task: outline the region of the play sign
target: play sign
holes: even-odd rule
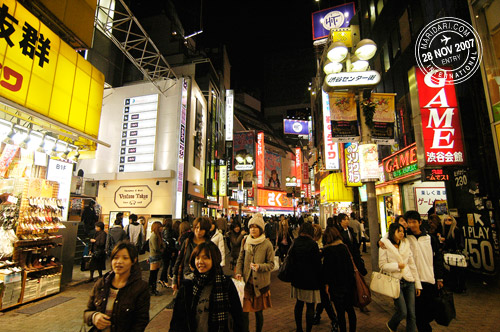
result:
[[[258,206],[263,207],[293,207],[292,203],[292,199],[286,196],[286,192],[270,190],[258,189]]]

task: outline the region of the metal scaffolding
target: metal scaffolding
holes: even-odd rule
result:
[[[163,78],[167,79],[171,78],[178,79],[173,70],[139,22],[130,10],[123,0],[109,1],[111,0],[99,0],[97,6],[95,21],[95,25],[115,44],[146,78],[152,82],[162,94],[168,89],[162,88],[157,82]],[[113,3],[119,4],[124,10],[114,8]]]

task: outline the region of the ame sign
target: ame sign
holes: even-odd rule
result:
[[[459,110],[454,85],[446,85],[446,72],[442,71],[436,72],[425,73],[417,67],[416,71],[422,128],[424,143],[424,154],[426,166],[449,165],[462,165],[465,161],[465,154],[463,144]]]

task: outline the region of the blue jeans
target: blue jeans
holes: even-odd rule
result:
[[[414,332],[417,330],[416,326],[415,303],[415,282],[409,282],[401,278],[400,287],[400,295],[398,299],[394,299],[394,303],[397,310],[388,323],[389,329],[396,331],[399,324],[402,320],[406,318],[406,332]]]

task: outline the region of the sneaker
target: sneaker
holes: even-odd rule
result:
[[[386,326],[390,332],[396,332],[396,331],[391,329],[388,324],[388,323],[387,321]]]

